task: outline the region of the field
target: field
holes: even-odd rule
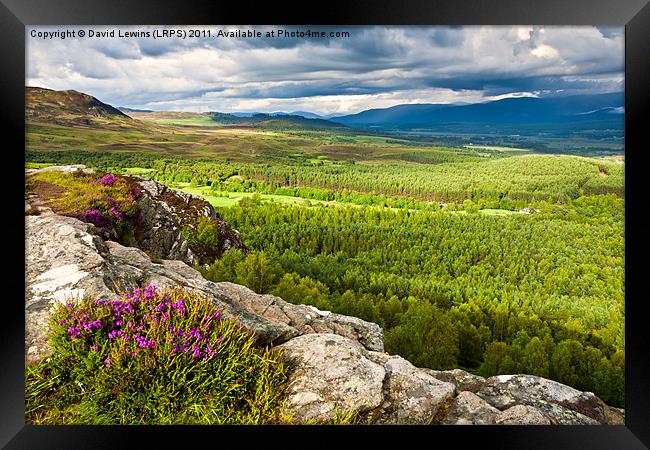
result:
[[[221,192],[212,190],[205,186],[199,187],[193,187],[188,183],[181,183],[173,184],[172,186],[185,192],[203,197],[215,207],[231,207],[237,205],[242,198],[252,198],[256,193],[240,192]],[[261,194],[260,197],[262,203],[277,203],[287,205],[294,205],[298,204],[307,205],[315,204],[328,205],[336,205],[337,203],[333,201],[328,202],[324,201],[303,199],[304,198],[283,195]]]
[[[83,163],[101,170],[144,176],[207,198],[240,234],[252,253],[229,252],[208,266],[198,267],[208,279],[246,284],[259,292],[275,294],[291,302],[307,304],[379,323],[385,331],[386,351],[406,357],[416,365],[441,369],[458,367],[487,376],[502,373],[533,373],[593,392],[612,405],[624,406],[624,155],[562,154],[539,154],[525,146],[449,144],[434,135],[385,134],[349,129],[311,129],[282,125],[282,121],[244,126],[209,121],[205,115],[140,113],[136,119],[99,120],[89,125],[28,120],[26,157],[28,165]]]

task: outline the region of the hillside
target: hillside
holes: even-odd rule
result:
[[[28,121],[41,122],[67,123],[89,125],[104,119],[128,123],[131,118],[118,109],[106,104],[91,96],[74,90],[58,91],[36,87],[26,87],[26,107],[25,116]]]
[[[301,115],[277,114],[270,114],[258,113],[250,115],[231,114],[218,112],[197,113],[193,112],[157,111],[130,110],[130,114],[135,118],[148,122],[164,125],[192,127],[209,127],[226,126],[274,130],[291,129],[320,130],[344,130],[349,128],[345,125],[320,118],[307,118]]]
[[[459,370],[442,371],[418,368],[402,357],[384,352],[384,333],[378,324],[304,305],[294,305],[272,295],[259,295],[242,286],[227,282],[213,283],[171,254],[120,244],[100,231],[101,225],[83,217],[77,218],[56,213],[53,204],[38,203],[38,195],[26,198],[27,264],[25,357],[31,374],[39,373],[38,368],[48,364],[48,356],[63,362],[56,370],[67,370],[64,342],[91,336],[104,346],[88,347],[89,356],[83,361],[98,372],[101,383],[122,367],[130,368],[129,373],[151,374],[151,371],[138,372],[141,364],[156,368],[155,352],[148,349],[152,344],[139,335],[141,357],[136,354],[119,356],[108,348],[114,336],[128,333],[130,324],[94,322],[84,322],[84,331],[71,328],[52,343],[47,332],[57,304],[66,300],[71,315],[74,308],[80,308],[80,296],[96,299],[93,305],[111,305],[118,310],[137,306],[135,300],[120,302],[117,287],[139,296],[158,298],[157,289],[181,289],[174,298],[184,297],[191,308],[190,299],[199,296],[219,309],[223,317],[254,333],[256,347],[280,354],[287,367],[285,387],[274,386],[282,391],[280,406],[283,423],[331,423],[343,417],[354,417],[355,423],[394,424],[623,424],[625,411],[607,405],[595,395],[538,376],[522,375],[503,375],[484,378]],[[68,407],[77,423],[107,423],[101,409],[94,415],[80,416],[74,402],[86,403],[89,396],[96,395],[105,408],[117,409],[129,398],[155,398],[156,385],[146,384],[113,388],[106,392],[90,391],[75,395]],[[81,166],[31,170],[28,176],[37,182],[31,189],[38,194],[38,177],[69,186],[78,177],[94,177],[106,182],[108,192],[119,193],[122,178],[96,172]],[[50,423],[44,407],[52,395],[60,408],[56,391],[78,390],[73,383],[64,379],[42,379],[36,387],[29,376],[27,386],[41,398],[28,397],[28,423]],[[164,206],[156,210],[155,221],[140,223],[146,235],[147,228],[158,229],[160,220],[165,223],[164,231],[178,230],[178,218]],[[135,179],[142,189],[141,206],[152,200],[170,205],[170,199],[158,194],[166,189],[156,182]],[[211,397],[223,395],[229,383],[219,383],[219,389],[192,407],[199,410]],[[203,423],[223,423],[227,417],[212,417],[207,412],[198,419]],[[161,401],[167,415],[175,408],[164,397]],[[239,357],[235,347],[230,347],[226,362]],[[160,405],[148,403],[144,415],[160,409]],[[174,304],[183,316],[186,309],[181,299]],[[50,194],[63,195],[50,184],[45,186]],[[246,371],[243,379],[248,383],[257,375]],[[211,216],[211,209],[196,209],[205,217]],[[162,260],[148,256],[152,252],[165,255]],[[176,419],[187,423],[188,415]],[[187,381],[196,382],[189,374]]]
[[[331,118],[330,120],[349,125],[404,129],[421,128],[436,129],[451,125],[471,124],[484,126],[523,125],[529,126],[537,124],[573,124],[577,127],[584,126],[589,122],[602,122],[601,127],[611,126],[621,130],[623,126],[622,108],[624,101],[622,92],[596,95],[549,98],[538,98],[526,97],[505,99],[483,103],[464,105],[429,104],[399,105],[389,108],[368,110],[356,114]]]

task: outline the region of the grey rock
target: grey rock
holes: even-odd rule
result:
[[[554,381],[531,375],[500,375],[487,379],[484,385],[476,394],[497,408],[503,410],[519,404],[535,407],[554,424],[593,424],[606,423],[603,419],[603,414],[599,407],[589,395],[578,390]],[[598,399],[599,404],[606,405]]]
[[[285,412],[293,416],[295,421],[300,422],[314,421],[318,423],[334,419],[337,415],[352,412],[362,415],[379,407],[383,401],[382,389],[385,372],[382,366],[371,361],[368,357],[368,351],[355,341],[333,334],[308,334],[292,339],[276,348],[283,350],[285,358],[291,365],[287,390],[288,397],[285,406]]]
[[[52,306],[58,303],[69,301],[73,303],[89,291],[97,296],[112,295],[103,282],[101,274],[105,266],[104,255],[108,252],[101,239],[93,233],[94,227],[74,219],[51,214],[44,214],[37,216],[26,216],[26,299],[25,303],[26,317],[26,334],[25,341],[26,361],[30,363],[40,359],[51,351],[47,340],[49,329],[48,323]]]
[[[537,409],[531,406],[525,405],[515,405],[502,412],[496,419],[495,423],[498,425],[550,425],[551,421],[546,417]]]
[[[26,169],[26,173],[30,174],[31,173],[35,173],[41,171],[55,171],[65,173],[72,173],[78,171],[78,170],[84,173],[89,174],[95,173],[94,169],[88,167],[82,164],[74,164],[76,165],[55,166],[51,166],[35,169]]]
[[[142,211],[141,217],[143,222],[140,227],[141,231],[136,238],[135,245],[154,258],[161,259],[179,259],[191,265],[198,263],[198,259],[189,248],[186,240],[181,232],[181,227],[169,212],[166,203],[156,199],[155,197],[145,195],[138,202]]]
[[[497,419],[502,414],[500,410],[492,406],[472,392],[468,391],[463,391],[458,394],[449,407],[442,423],[448,425],[491,425],[496,423]]]
[[[274,323],[287,325],[295,329],[299,334],[320,333],[334,333],[359,342],[367,349],[380,352],[384,351],[383,336],[383,331],[377,324],[353,317],[320,310],[310,305],[296,305],[288,303],[278,297],[270,295],[260,295],[243,286],[226,282],[220,282],[219,287],[240,304],[252,313],[263,316],[268,320]]]
[[[472,374],[461,369],[455,369],[444,371],[429,369],[423,369],[432,376],[440,380],[454,384],[457,392],[467,391],[476,393],[482,387],[485,382],[485,378]]]
[[[399,356],[392,356],[376,352],[370,352],[369,357],[375,362],[383,366],[386,374],[384,381],[384,401],[381,407],[370,416],[370,420],[378,424],[429,424],[433,422],[441,407],[453,398],[454,392],[453,384],[438,380]]]
[[[136,246],[155,258],[162,259],[175,259],[184,261],[191,265],[199,263],[199,258],[189,248],[186,240],[181,233],[181,229],[185,227],[190,230],[194,230],[197,220],[202,217],[212,218],[219,226],[220,242],[214,256],[219,256],[232,248],[237,248],[248,251],[243,242],[238,231],[231,229],[210,203],[201,197],[168,187],[160,183],[135,176],[131,176],[142,189],[144,194],[139,202],[143,212],[142,234],[137,237]]]

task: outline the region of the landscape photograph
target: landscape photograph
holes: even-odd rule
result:
[[[77,424],[92,425],[624,425],[625,417],[625,178],[624,27],[581,26],[92,26],[26,27],[25,134],[25,423],[33,425]]]

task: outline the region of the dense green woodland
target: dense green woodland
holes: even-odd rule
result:
[[[448,150],[408,153],[389,163],[380,159],[331,161],[325,159],[309,161],[287,159],[281,164],[186,160],[149,154],[81,152],[27,152],[28,162],[81,163],[104,169],[148,168],[147,176],[171,185],[184,182],[222,192],[255,192],[336,201],[337,205],[295,206],[261,202],[259,196],[241,199],[239,206],[218,209],[225,219],[239,231],[251,254],[231,250],[208,267],[199,268],[209,280],[242,283],[261,293],[271,293],[293,303],[303,303],[379,323],[384,328],[386,351],[402,355],[418,366],[442,369],[461,367],[485,376],[507,373],[527,373],[548,377],[583,390],[593,391],[609,404],[624,407],[624,166],[604,159],[530,154],[507,156],[485,150],[455,158]],[[476,213],[484,208],[517,209],[531,207],[533,214],[488,215]],[[215,231],[205,228],[189,238],[197,242],[216,240]]]
[[[216,190],[273,193],[277,190],[295,189],[298,195],[307,188],[316,188],[333,198],[321,198],[305,193],[306,198],[335,199],[331,191],[337,191],[339,196],[368,193],[389,198],[415,201],[456,202],[472,199],[482,207],[513,207],[534,200],[546,200],[561,202],[584,195],[613,193],[624,196],[623,165],[601,159],[574,156],[526,154],[508,157],[484,150],[465,155],[463,162],[447,162],[448,149],[437,152],[442,160],[429,164],[402,162],[379,163],[375,158],[361,164],[351,160],[324,163],[320,160],[309,162],[297,162],[287,158],[280,164],[223,163],[156,156],[155,154],[57,151],[27,151],[27,161],[40,162],[79,163],[105,169],[140,167],[157,169],[149,176],[161,182],[192,182],[196,185],[213,185]],[[485,154],[477,160],[476,154]]]
[[[228,253],[203,273],[211,280],[243,283],[261,293],[270,292],[291,302],[302,303],[380,323],[386,332],[386,351],[403,355],[417,365],[436,368],[466,367],[487,376],[502,373],[529,373],[552,378],[582,389],[593,391],[610,403],[622,405],[624,348],[623,317],[624,282],[622,225],[623,201],[612,195],[582,198],[563,206],[538,204],[543,213],[527,216],[493,216],[383,210],[369,207],[358,208],[263,205],[253,203],[221,210],[225,217],[244,237],[254,254]]]

